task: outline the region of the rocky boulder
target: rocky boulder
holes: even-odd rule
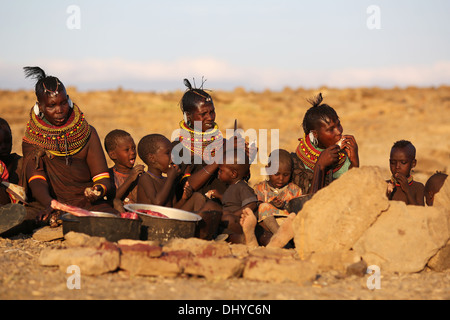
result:
[[[293,224],[295,246],[301,259],[306,259],[313,253],[340,251],[350,250],[354,244],[375,221],[380,214],[389,207],[389,202],[386,196],[386,183],[378,167],[363,167],[352,169],[326,187],[318,191],[304,206],[294,219]]]
[[[450,236],[450,233],[447,221],[447,217],[443,210],[433,207],[412,206],[398,201],[390,201],[390,205],[389,209],[381,214],[376,221],[358,240],[352,248],[361,255],[368,265],[376,265],[380,267],[381,271],[404,272],[418,272],[423,269],[431,257],[435,255],[447,242]]]

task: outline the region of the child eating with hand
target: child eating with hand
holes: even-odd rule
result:
[[[173,164],[171,158],[172,144],[165,136],[158,134],[151,134],[142,138],[138,145],[138,155],[148,167],[148,171],[139,178],[137,198],[138,203],[150,204],[176,208],[194,212],[198,210],[203,206],[205,199],[203,195],[192,190],[188,183],[185,184],[181,198],[177,201],[175,195],[175,188],[180,171],[179,167]]]
[[[448,175],[442,172],[437,171],[437,172],[432,175],[427,181],[425,184],[424,191],[425,199],[427,206],[433,206],[435,194],[439,192],[448,176]]]
[[[413,176],[411,174],[411,170],[416,166],[417,162],[415,158],[416,154],[416,150],[414,146],[410,141],[404,140],[399,141],[395,142],[391,149],[390,157],[389,161],[390,165],[390,169],[392,174],[391,179],[387,181],[388,185],[387,195],[390,200],[404,201],[407,205],[417,205],[424,206],[424,185],[421,183],[413,180]]]
[[[280,225],[290,213],[287,209],[287,205],[289,201],[302,195],[301,188],[296,185],[291,181],[293,166],[293,162],[289,152],[283,149],[279,149],[273,151],[269,156],[269,163],[267,167],[271,167],[278,168],[275,174],[269,174],[268,179],[255,185],[254,189],[260,203],[258,209],[258,223],[262,226],[264,230],[274,234],[278,231]]]
[[[219,165],[218,178],[228,186],[223,195],[217,194],[214,195],[221,200],[223,208],[222,220],[222,224],[225,228],[224,233],[230,234],[229,242],[238,243],[244,243],[243,232],[239,221],[244,210],[248,209],[254,212],[257,207],[257,198],[255,192],[247,183],[244,178],[248,176],[250,165],[248,158],[242,150],[232,150],[228,149],[224,154],[224,163]]]
[[[104,143],[105,149],[110,159],[114,162],[114,166],[109,169],[110,176],[116,189],[115,199],[113,200],[114,208],[120,212],[125,212],[123,205],[137,202],[137,188],[139,177],[144,171],[144,165],[135,165],[136,157],[136,146],[133,139],[129,133],[123,130],[115,129],[108,133],[105,138]]]

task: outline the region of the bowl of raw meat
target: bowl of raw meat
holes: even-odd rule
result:
[[[141,231],[141,220],[126,219],[112,214],[100,212],[92,212],[93,214],[89,216],[75,216],[69,213],[67,213],[62,216],[63,226],[63,234],[73,231],[87,234],[91,236],[104,237],[109,241],[116,242],[122,239],[130,239],[139,240]]]
[[[128,204],[123,207],[128,211],[136,213],[142,221],[141,234],[141,239],[148,240],[156,240],[164,243],[173,238],[189,238],[195,236],[196,229],[198,222],[202,219],[199,215],[186,211],[178,209],[154,205],[144,204]]]

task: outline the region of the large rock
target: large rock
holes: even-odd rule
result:
[[[444,247],[439,250],[437,254],[432,257],[428,262],[428,264],[427,264],[429,268],[435,271],[441,272],[446,270],[450,270],[450,240]]]
[[[244,268],[245,264],[243,260],[233,257],[195,257],[195,258],[186,260],[184,267],[184,273],[186,274],[205,277],[207,279],[213,281],[226,280],[235,277],[240,277]]]
[[[163,250],[164,252],[177,251],[181,251],[185,250],[191,252],[194,256],[207,257],[212,256],[219,257],[223,257],[232,255],[231,249],[228,243],[224,242],[219,242],[211,241],[195,238],[181,239],[183,238],[174,238],[164,245]]]
[[[450,212],[450,180],[447,176],[447,178],[444,183],[440,190],[435,196],[433,206],[438,208],[442,208],[446,210],[448,215]]]
[[[419,272],[424,268],[430,258],[436,254],[447,242],[450,236],[446,214],[441,210],[433,207],[413,206],[407,206],[404,202],[394,201],[390,201],[390,206],[364,234],[354,245],[354,250],[358,252],[369,265],[376,265],[380,267],[381,271],[406,272]]]
[[[161,246],[135,242],[130,244],[119,244],[121,255],[120,268],[127,271],[133,275],[154,276],[171,277],[175,277],[182,272],[182,268],[178,260],[173,259],[169,259],[167,257],[162,257],[162,250]]]
[[[57,240],[65,238],[64,237],[62,229],[62,226],[57,227],[53,228],[49,226],[45,226],[34,231],[33,235],[33,239],[38,241],[47,242]]]
[[[243,273],[243,277],[244,279],[268,282],[280,283],[287,282],[293,282],[299,285],[303,285],[315,279],[317,270],[317,266],[313,263],[309,261],[304,261],[292,259],[273,259],[257,257],[249,257],[246,261],[245,267]]]
[[[328,186],[318,191],[304,206],[294,219],[293,224],[295,245],[301,259],[306,259],[313,253],[349,250],[353,245],[384,210],[388,208],[389,202],[386,196],[386,183],[378,167],[361,167],[350,170]]]
[[[82,247],[77,248],[57,249],[44,249],[41,253],[39,259],[39,264],[46,266],[59,266],[60,270],[67,273],[67,268],[72,265],[78,266],[80,269],[81,275],[98,275],[116,270],[119,266],[120,262],[120,254],[118,248],[101,248],[101,249]]]

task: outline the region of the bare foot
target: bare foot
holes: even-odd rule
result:
[[[255,229],[257,221],[256,217],[251,209],[247,208],[246,207],[241,215],[240,222],[245,238],[245,242],[247,246],[259,246],[258,242],[255,235]]]
[[[291,213],[281,225],[278,230],[272,237],[270,241],[267,245],[267,247],[272,247],[281,248],[285,246],[294,236],[294,234],[292,226],[293,221],[296,215],[295,213]]]

